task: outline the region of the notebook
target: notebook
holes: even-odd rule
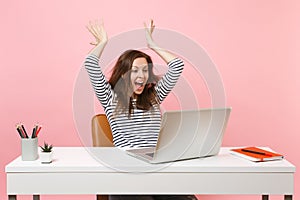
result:
[[[231,149],[230,152],[231,154],[239,156],[247,159],[251,161],[258,162],[266,161],[279,160],[283,159],[284,156],[280,154],[257,147],[244,147],[246,148],[241,148]]]
[[[162,121],[161,131],[160,131],[157,144],[155,148],[128,149],[126,152],[130,155],[150,163],[163,163],[210,156],[216,155],[219,153],[223,138],[223,137],[231,110],[231,108],[210,108],[208,109],[190,110],[168,111],[163,114]]]

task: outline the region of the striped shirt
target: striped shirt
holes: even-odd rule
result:
[[[157,142],[161,124],[161,114],[159,105],[155,105],[149,110],[142,110],[133,106],[133,112],[129,118],[127,113],[116,113],[117,104],[116,99],[116,95],[110,85],[107,81],[99,65],[99,58],[92,54],[91,54],[86,57],[84,64],[97,97],[103,107],[112,131],[114,145],[122,149],[146,147],[155,147]],[[168,63],[168,70],[164,76],[159,80],[155,87],[159,103],[162,103],[175,85],[183,70],[184,64],[182,60],[177,57]]]

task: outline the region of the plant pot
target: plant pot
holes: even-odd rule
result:
[[[41,152],[40,151],[39,158],[41,162],[41,163],[48,164],[52,162],[52,156],[53,152]]]

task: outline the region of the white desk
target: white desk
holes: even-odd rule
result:
[[[255,163],[229,154],[229,148],[222,148],[219,156],[177,162],[167,165],[151,165],[132,157],[117,149],[108,147],[98,148],[70,147],[54,147],[54,161],[50,164],[41,164],[39,160],[33,161],[23,161],[18,157],[6,166],[5,170],[7,174],[7,193],[10,199],[16,199],[17,194],[32,194],[34,199],[39,199],[39,195],[48,194],[226,194],[249,195],[255,194],[262,195],[262,199],[268,199],[268,195],[284,195],[284,199],[291,200],[294,192],[294,177],[295,167],[286,160]],[[97,153],[101,158],[101,163],[94,158]]]

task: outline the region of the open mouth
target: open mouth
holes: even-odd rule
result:
[[[143,86],[144,84],[144,82],[143,81],[139,82],[137,81],[136,80],[135,85]]]
[[[141,90],[142,89],[144,85],[144,81],[135,81],[134,83],[137,89],[137,90]]]

